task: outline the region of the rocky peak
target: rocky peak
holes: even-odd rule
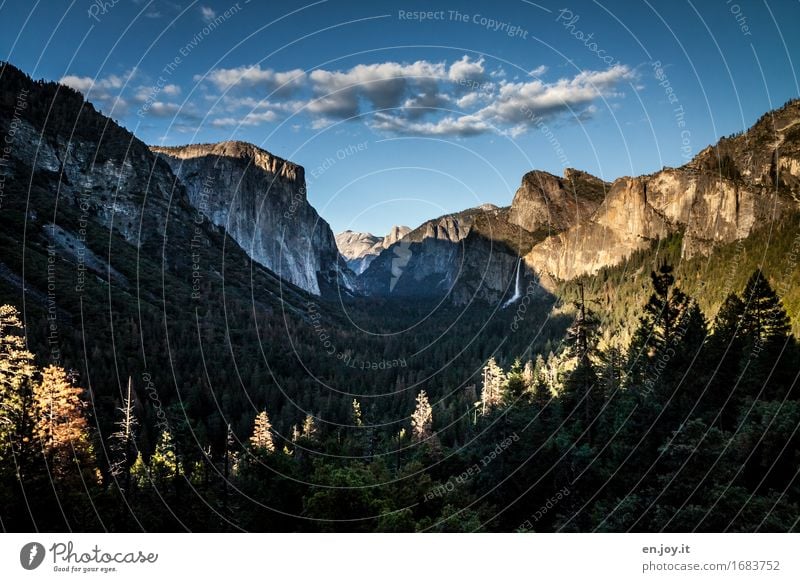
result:
[[[296,183],[305,186],[304,167],[274,155],[269,152],[249,143],[240,141],[224,141],[213,144],[194,144],[179,146],[151,146],[152,151],[164,154],[177,159],[185,160],[208,156],[212,156],[241,159],[250,162],[255,166],[273,175],[278,179]]]
[[[604,198],[608,185],[601,180],[585,172],[567,168],[562,179],[545,171],[534,170],[525,174],[520,187],[515,194],[509,215],[509,221],[531,232],[535,232],[543,229],[551,231],[560,231],[587,219],[598,207]]]
[[[379,237],[369,233],[365,233],[348,230],[336,235],[336,243],[339,251],[347,262],[348,267],[356,274],[361,274],[382,251],[401,239],[412,230],[407,226],[393,226],[385,237]]]
[[[393,226],[390,230],[388,234],[383,238],[382,244],[383,248],[387,248],[392,244],[393,244],[401,239],[411,231],[410,227],[404,226]]]

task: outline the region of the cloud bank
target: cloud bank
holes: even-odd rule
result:
[[[465,57],[449,63],[424,60],[404,63],[393,61],[356,65],[348,69],[276,70],[257,64],[215,69],[193,78],[207,104],[212,103],[206,123],[221,128],[279,123],[294,114],[293,124],[303,123],[312,129],[320,129],[344,120],[362,122],[372,129],[387,134],[450,137],[465,137],[489,133],[520,135],[542,120],[560,117],[585,120],[599,110],[597,102],[622,97],[624,85],[635,78],[632,69],[619,63],[605,70],[585,70],[568,77],[546,79],[548,68],[541,66],[511,79],[501,67],[489,68],[484,58]],[[125,99],[112,93],[122,87],[126,77],[111,76],[96,80],[70,75],[60,81],[103,102],[125,103]],[[163,117],[179,112],[180,107],[167,99],[181,95],[182,88],[171,84],[159,97],[158,107],[150,107],[150,114]],[[134,103],[140,99],[146,87],[132,87]]]

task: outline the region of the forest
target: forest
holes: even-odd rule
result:
[[[101,387],[90,387],[75,369],[40,363],[47,358],[29,352],[18,308],[6,304],[0,311],[0,401],[3,405],[0,433],[0,526],[7,531],[296,531],[376,532],[797,531],[800,509],[797,373],[800,353],[789,316],[765,273],[756,268],[742,287],[728,294],[711,320],[696,300],[679,286],[672,266],[662,259],[650,269],[648,292],[624,347],[606,340],[615,333],[608,318],[600,318],[584,282],[575,284],[570,315],[549,326],[532,316],[521,324],[548,330],[545,341],[502,344],[490,355],[476,347],[472,358],[481,361],[471,373],[464,363],[446,366],[459,347],[456,340],[434,344],[443,352],[429,356],[451,372],[427,383],[420,369],[397,367],[375,373],[376,386],[315,396],[297,409],[310,411],[303,417],[292,417],[271,398],[253,399],[249,415],[228,390],[211,417],[194,417],[202,390],[182,390],[164,402],[150,397],[149,377],[130,376],[107,419],[94,400]],[[346,387],[350,367],[328,362],[326,373]],[[309,326],[302,348],[322,359],[317,333]],[[363,308],[364,320],[386,316],[386,304]],[[392,309],[386,325],[405,321],[415,313]],[[401,350],[389,341],[381,352],[387,357]],[[387,376],[395,379],[390,395],[382,394]]]

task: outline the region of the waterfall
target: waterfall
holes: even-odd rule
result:
[[[504,309],[518,300],[519,300],[522,294],[520,275],[521,269],[521,258],[519,256],[517,265],[516,274],[515,293],[503,306]]]

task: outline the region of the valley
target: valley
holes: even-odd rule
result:
[[[10,338],[2,351],[4,404],[18,406],[19,418],[4,450],[0,497],[4,530],[93,531],[558,531],[793,531],[800,515],[797,371],[800,367],[800,281],[798,225],[800,214],[800,100],[765,114],[747,132],[721,139],[681,167],[609,182],[572,168],[557,176],[531,167],[507,207],[486,204],[393,229],[384,236],[348,231],[337,235],[308,201],[304,167],[243,141],[150,147],[67,86],[32,79],[9,63],[1,65],[0,134],[14,143],[2,165],[0,284],[0,335]],[[50,364],[65,373],[55,384],[74,387],[73,412],[82,419],[79,462],[57,447],[44,464],[37,453],[28,416]],[[19,473],[41,499],[34,509],[20,503]],[[546,500],[563,491],[554,510],[528,522]],[[120,441],[121,426],[133,417],[137,427]],[[50,470],[63,473],[56,487],[48,490]]]

